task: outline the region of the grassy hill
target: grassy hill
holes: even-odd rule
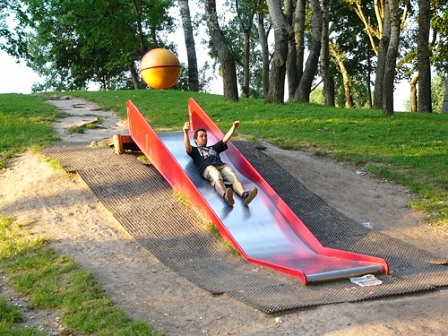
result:
[[[194,98],[225,133],[235,119],[242,122],[235,135],[253,141],[263,139],[281,148],[305,150],[320,156],[328,156],[334,159],[352,163],[361,169],[374,175],[406,186],[417,196],[410,206],[425,213],[430,222],[448,224],[448,116],[439,114],[405,113],[396,113],[392,116],[383,116],[379,110],[336,108],[310,104],[267,104],[257,99],[241,99],[237,103],[218,95],[173,91],[140,90],[130,91],[69,92],[59,94],[81,97],[97,103],[104,108],[117,112],[122,118],[126,118],[126,102],[131,99],[157,131],[180,131],[188,116],[187,102],[190,97]],[[30,147],[44,146],[55,139],[50,124],[60,113],[44,102],[45,96],[2,94],[0,98],[0,149],[1,165],[5,165],[5,159]]]

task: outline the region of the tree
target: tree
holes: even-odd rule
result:
[[[17,47],[23,46],[20,56],[25,58],[28,66],[46,79],[40,90],[62,90],[85,89],[92,83],[98,83],[102,89],[140,87],[140,78],[136,68],[137,62],[147,50],[156,46],[166,46],[158,36],[159,31],[172,29],[172,18],[167,14],[168,8],[172,6],[172,0],[134,0],[130,2],[123,0],[80,0],[76,2],[51,0],[43,2],[38,0],[21,0],[13,2],[19,4],[14,9],[15,18],[19,21],[16,30],[16,37],[12,43]]]
[[[337,45],[331,45],[330,48],[331,53],[334,57],[336,60],[343,79],[343,84],[345,95],[345,107],[348,108],[353,108],[354,106],[351,90],[351,83],[349,75],[344,63],[345,61],[345,55],[341,54],[338,50],[338,49]]]
[[[372,79],[372,74],[375,70],[376,62],[376,57],[372,51],[371,38],[364,32],[365,26],[353,9],[344,2],[335,1],[331,1],[329,13],[331,22],[329,34],[331,38],[330,44],[335,47],[336,54],[344,64],[339,63],[335,55],[331,57],[330,70],[335,83],[335,105],[342,106],[372,107],[372,97],[371,93]],[[366,8],[365,10],[369,17],[374,17]],[[324,75],[323,68],[321,64],[321,74]],[[321,49],[325,49],[324,44]]]
[[[350,5],[364,25],[365,27],[365,33],[368,35],[372,49],[376,55],[379,55],[378,42],[381,38],[384,31],[385,16],[386,14],[388,3],[387,5],[387,0],[374,0],[372,8],[368,2],[364,3],[360,0],[346,0]],[[374,11],[376,20],[373,19],[371,13],[372,9]],[[375,27],[374,22],[376,21],[376,25]]]
[[[370,42],[371,48],[377,57],[377,64],[374,88],[374,102],[373,104],[375,108],[381,108],[382,104],[383,81],[385,68],[387,49],[389,44],[390,34],[389,5],[387,0],[375,0],[372,7],[372,2],[359,0],[346,0],[358,17],[364,26],[364,32],[368,37]]]
[[[392,115],[394,111],[393,103],[394,99],[393,95],[394,91],[394,84],[396,64],[400,37],[400,33],[401,13],[398,4],[398,0],[389,0],[391,28],[391,31],[389,45],[387,50],[385,68],[383,81],[382,106],[382,113],[385,115]]]
[[[220,30],[228,42],[229,47],[235,60],[235,64],[237,81],[242,90],[241,96],[246,97],[266,97],[269,84],[269,53],[268,36],[270,29],[270,24],[266,14],[266,4],[264,0],[236,0],[232,2],[226,2],[223,11],[225,14],[219,17]],[[219,56],[213,42],[209,39],[202,42],[208,43],[210,50],[209,54],[215,61],[215,66],[220,64]],[[222,72],[222,68],[218,71]]]
[[[258,1],[241,1],[235,0],[236,9],[238,21],[239,25],[244,37],[243,67],[243,75],[242,96],[248,98],[250,91],[250,85],[251,73],[250,68],[251,54],[251,50],[252,30],[254,23],[254,18],[257,11]]]
[[[304,61],[305,57],[305,32],[306,10],[306,6],[307,0],[297,0],[295,12],[295,17],[293,25],[293,29],[295,38],[296,52],[295,51],[296,59],[296,69],[297,73],[295,75],[296,78],[293,78],[293,76],[289,76],[289,80],[293,82],[291,93],[291,100],[293,100],[295,92],[299,84],[303,74]]]
[[[199,81],[197,60],[196,53],[195,43],[192,24],[189,7],[188,0],[178,0],[180,12],[184,34],[185,43],[186,47],[188,64],[188,85],[189,91],[199,91]]]
[[[269,90],[268,95],[265,99],[266,102],[271,103],[283,103],[285,94],[286,59],[288,53],[289,27],[285,17],[282,11],[282,8],[279,0],[267,0],[267,3],[274,28],[274,36],[275,40],[274,49],[274,53],[272,57]]]
[[[417,47],[417,53],[419,77],[418,82],[418,111],[423,112],[432,112],[431,97],[431,80],[430,57],[429,39],[431,14],[430,5],[430,0],[419,0],[419,23]]]
[[[0,2],[0,49],[3,50],[10,55],[17,58],[21,58],[26,52],[26,44],[23,43],[24,35],[24,31],[20,30],[21,29],[11,30],[8,26],[6,20],[11,17],[24,15],[22,10],[21,5],[16,1],[11,0],[9,1],[4,1]]]
[[[288,39],[288,48],[286,64],[286,75],[288,79],[288,100],[293,101],[294,94],[299,82],[298,74],[297,61],[297,52],[296,43],[295,39],[293,39],[291,33]],[[287,24],[288,30],[291,30],[294,26],[294,7],[293,0],[286,0],[284,3],[284,10],[283,10]]]
[[[419,74],[417,73],[410,81],[410,98],[411,108],[411,112],[416,112],[417,110],[417,83],[419,79]]]
[[[294,96],[294,101],[301,103],[304,102],[309,102],[309,97],[311,92],[313,80],[316,74],[319,60],[322,38],[322,27],[323,19],[321,7],[319,0],[311,0],[312,16],[312,40],[304,72]]]
[[[433,33],[431,39],[431,44],[432,56],[431,60],[433,65],[439,74],[445,74],[442,76],[445,80],[446,85],[445,94],[443,101],[442,113],[448,113],[448,81],[447,77],[448,71],[448,48],[446,47],[448,44],[448,1],[434,1],[432,4],[432,11],[431,30]]]
[[[265,10],[264,6],[259,8],[257,12],[258,24],[257,24],[259,40],[261,52],[262,64],[262,97],[266,100],[268,95],[269,89],[269,84],[270,62],[268,41],[269,31],[270,33],[271,24],[266,29],[265,24]]]
[[[209,33],[220,62],[222,71],[223,83],[224,97],[237,101],[238,99],[238,92],[236,71],[235,58],[229,45],[220,27],[218,20],[215,0],[205,0],[205,11],[207,24]]]
[[[389,1],[393,0],[386,0],[378,3],[382,3],[380,9],[384,10],[377,10],[383,13],[383,19],[381,23],[382,28],[381,37],[378,48],[377,53],[377,64],[375,80],[374,89],[374,98],[373,107],[379,109],[383,107],[384,80],[386,68],[386,62],[389,44],[390,44],[391,26],[391,19]]]
[[[329,21],[329,0],[322,0],[323,17],[322,34],[322,43],[320,59],[321,61],[321,70],[324,86],[324,90],[325,104],[329,106],[335,106],[335,96],[334,80],[331,72],[330,55],[330,45],[329,36],[330,32]]]

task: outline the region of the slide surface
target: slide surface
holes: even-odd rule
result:
[[[258,196],[247,207],[235,193],[235,205],[230,208],[211,186],[209,182],[203,179],[196,170],[192,161],[185,151],[183,143],[183,132],[166,132],[156,133],[140,113],[132,102],[128,101],[127,106],[130,132],[132,139],[174,189],[189,198],[192,204],[209,221],[216,224],[222,236],[231,242],[244,258],[250,262],[271,268],[297,278],[305,284],[341,279],[368,274],[388,273],[388,265],[384,259],[324,247],[235,147],[229,142],[229,149],[220,155],[223,161],[232,166],[247,190],[257,186]],[[224,135],[194,100],[190,98],[189,103],[190,120],[193,129],[204,127],[208,131],[209,145],[221,139]],[[193,132],[189,132],[191,142],[193,146]]]

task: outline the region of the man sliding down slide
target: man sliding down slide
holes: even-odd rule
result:
[[[194,141],[198,147],[191,146],[188,134],[190,127],[190,123],[186,121],[183,128],[184,132],[184,144],[187,154],[192,158],[196,168],[203,177],[208,180],[216,190],[224,199],[228,206],[234,206],[233,191],[240,195],[245,205],[248,205],[254,198],[258,192],[257,188],[253,188],[249,191],[246,191],[232,168],[221,160],[219,154],[227,149],[227,143],[233,135],[236,129],[240,125],[240,121],[234,121],[232,126],[222,139],[212,146],[207,146],[208,139],[206,130],[202,128],[195,130],[194,135]],[[225,184],[230,184],[234,188],[227,188]]]

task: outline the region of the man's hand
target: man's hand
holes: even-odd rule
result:
[[[236,129],[240,124],[240,121],[234,121],[231,128],[229,130],[225,135],[223,139],[224,144],[225,144],[230,140],[234,133]]]
[[[185,122],[183,129],[184,131],[184,146],[187,152],[187,153],[191,153],[192,149],[188,135],[188,132],[190,128],[190,122]]]

